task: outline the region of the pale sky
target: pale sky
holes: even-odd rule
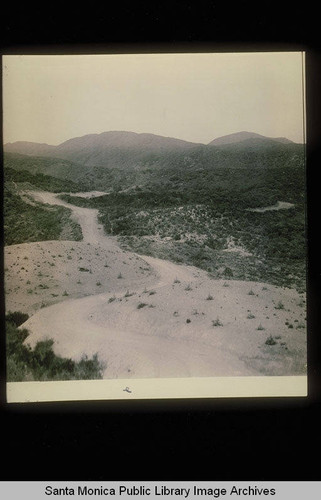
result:
[[[215,138],[240,131],[254,132],[270,137],[285,137],[296,142],[303,142],[303,107],[302,52],[250,53],[148,54],[113,55],[53,55],[3,56],[3,127],[4,143],[18,141],[31,141],[55,145],[74,137],[114,130],[152,133],[206,144]]]

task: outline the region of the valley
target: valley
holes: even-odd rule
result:
[[[91,166],[100,151],[75,174],[78,165],[68,158],[58,159],[10,152],[5,170],[7,195],[5,236],[8,242],[5,248],[6,311],[21,311],[30,317],[20,327],[29,331],[26,342],[33,350],[43,339],[52,339],[56,355],[79,361],[85,356],[97,356],[102,364],[102,378],[197,377],[210,376],[293,375],[306,373],[305,253],[304,232],[304,163],[298,146],[282,141],[262,148],[262,138],[253,156],[253,137],[249,150],[235,142],[227,153],[228,143],[221,146],[190,145],[170,141],[171,147],[164,152],[164,140],[158,140],[154,150],[143,153],[147,138],[143,136],[144,146],[131,144],[130,154],[118,151],[118,158],[132,158],[132,166],[111,167],[109,161],[104,165]],[[34,227],[51,226],[51,233],[33,230],[34,238],[23,228],[16,230],[18,210],[37,223]],[[64,211],[64,217],[58,225],[57,210]],[[48,214],[55,215],[48,225]],[[140,153],[131,157],[133,148]]]

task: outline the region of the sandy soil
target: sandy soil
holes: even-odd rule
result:
[[[59,204],[72,208],[75,219],[81,224],[84,237],[83,242],[55,241],[15,245],[5,248],[6,283],[6,310],[20,310],[33,315],[23,326],[31,332],[28,341],[31,345],[44,338],[54,338],[56,354],[78,359],[84,354],[90,356],[96,352],[105,365],[104,378],[120,378],[255,375],[292,375],[306,373],[305,297],[292,290],[255,282],[213,280],[202,270],[149,257],[143,257],[120,249],[115,238],[106,237],[97,222],[97,211],[73,206],[59,200],[52,193],[32,193],[33,198],[44,203]]]

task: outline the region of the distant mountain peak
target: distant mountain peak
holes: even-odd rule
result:
[[[289,144],[293,142],[286,138],[282,137],[275,138],[267,137],[257,133],[245,131],[234,133],[219,137],[210,142],[208,145],[212,146],[217,146],[238,143],[254,139],[258,139],[264,141],[273,141],[285,144]]]

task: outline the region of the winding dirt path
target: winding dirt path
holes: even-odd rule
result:
[[[246,317],[250,299],[245,296],[239,303],[244,287],[249,287],[248,283],[235,284],[235,291],[221,288],[223,283],[218,282],[214,285],[205,272],[193,267],[177,265],[171,262],[147,256],[141,256],[155,271],[155,278],[151,283],[151,278],[146,279],[146,287],[142,282],[128,294],[125,289],[112,294],[106,293],[75,299],[70,299],[39,310],[21,327],[29,329],[28,343],[33,346],[36,342],[45,338],[53,338],[55,353],[78,360],[85,354],[91,357],[95,352],[105,365],[104,379],[125,378],[221,376],[260,375],[261,365],[259,361],[255,367],[245,361],[246,353],[253,357],[258,355],[258,342],[260,331],[251,334],[246,322],[237,322],[237,315]],[[71,209],[74,217],[81,226],[85,244],[94,243],[106,250],[119,249],[115,240],[104,235],[103,229],[97,222],[97,210],[77,207],[58,199],[56,194],[44,192],[29,192],[35,200],[44,203],[61,205]],[[214,311],[220,310],[226,315],[223,328],[214,330],[209,317]],[[209,289],[215,286],[217,291],[217,301],[204,300]],[[195,304],[200,305],[204,311],[198,311]],[[224,294],[230,292],[231,300]],[[262,300],[261,310],[265,307]]]

